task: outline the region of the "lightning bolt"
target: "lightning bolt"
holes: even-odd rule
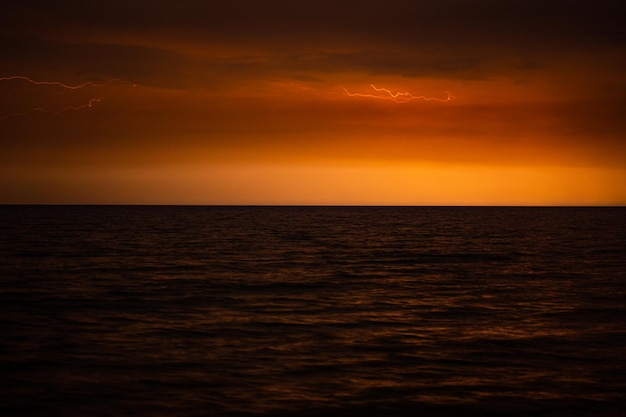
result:
[[[78,90],[87,87],[96,87],[100,88],[115,82],[131,84],[134,88],[138,85],[125,80],[115,78],[101,82],[97,82],[89,81],[79,84],[72,85],[63,83],[58,81],[39,81],[23,75],[14,75],[6,77],[0,77],[0,82],[5,81],[24,81],[30,84],[38,86],[48,86],[57,88],[62,90]],[[93,107],[94,104],[102,101],[104,97],[93,97],[83,104],[66,106],[60,109],[48,109],[42,106],[38,106],[25,111],[10,113],[0,117],[0,121],[10,118],[23,116],[34,113],[48,113],[58,115],[70,111],[79,111]]]
[[[33,113],[42,112],[46,112],[45,108],[40,107],[36,107],[32,109],[20,112],[16,112],[4,115],[0,117],[0,121],[10,118],[15,117],[24,116]]]
[[[360,97],[393,101],[397,103],[406,103],[413,100],[433,101],[442,102],[449,102],[455,99],[455,96],[448,92],[446,98],[442,98],[422,96],[416,96],[408,92],[398,92],[394,93],[386,88],[378,88],[373,84],[369,85],[379,94],[352,93],[345,88],[341,87],[348,96],[353,97]]]
[[[5,77],[0,77],[0,81],[22,80],[34,85],[41,85],[56,86],[61,87],[65,89],[71,90],[75,90],[83,88],[88,86],[97,87],[102,87],[114,82],[131,83],[121,79],[116,78],[108,80],[104,82],[96,82],[88,81],[81,84],[73,85],[64,84],[64,83],[56,81],[36,81],[26,76],[16,75],[13,76]],[[137,84],[130,83],[134,86]]]
[[[13,117],[17,117],[39,112],[42,113],[48,113],[52,114],[57,115],[64,113],[68,111],[79,111],[88,108],[92,107],[95,102],[101,102],[104,97],[91,98],[87,103],[86,103],[75,106],[67,106],[59,110],[48,110],[42,107],[36,107],[30,110],[19,112],[11,113],[0,117],[0,121]]]

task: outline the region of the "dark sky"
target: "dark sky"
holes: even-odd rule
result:
[[[5,1],[0,19],[0,203],[26,203],[311,204],[626,204],[626,9],[619,1],[316,1],[96,1]]]

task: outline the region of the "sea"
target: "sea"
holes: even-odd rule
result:
[[[626,207],[366,207],[180,206],[22,206],[0,205],[0,416],[152,416],[258,416],[626,416]]]

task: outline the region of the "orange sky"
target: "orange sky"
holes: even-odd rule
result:
[[[10,6],[0,21],[0,39],[5,50],[0,56],[0,203],[183,204],[610,205],[626,205],[626,58],[624,30],[617,2],[586,2],[565,8],[557,1],[498,2],[494,1],[388,2],[324,1],[302,4],[276,0],[265,2],[207,2],[187,0],[174,2],[108,2],[98,8],[66,2],[23,1]],[[371,85],[394,92],[409,92],[396,103],[387,92],[374,90]]]

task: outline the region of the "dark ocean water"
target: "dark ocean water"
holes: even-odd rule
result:
[[[208,207],[40,206],[0,206],[0,414],[4,416],[435,416],[622,416],[626,407],[626,208]]]

